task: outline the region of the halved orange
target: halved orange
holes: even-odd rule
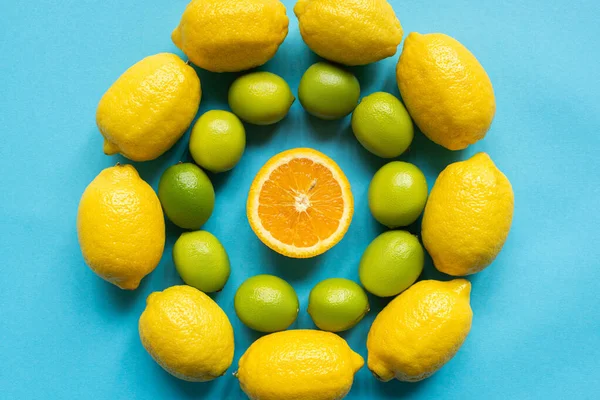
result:
[[[247,215],[252,229],[263,243],[278,253],[295,258],[309,258],[324,253],[340,241],[348,230],[353,214],[353,198],[348,180],[337,164],[323,153],[307,148],[297,148],[280,153],[269,160],[260,170],[252,183],[247,202]]]

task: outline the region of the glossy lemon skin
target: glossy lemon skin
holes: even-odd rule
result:
[[[379,313],[372,325],[367,339],[368,359],[368,367],[379,380],[388,381],[395,378],[401,381],[416,382],[431,376],[452,358],[457,353],[470,331],[472,320],[472,311],[469,303],[471,284],[462,278],[448,282],[430,280],[420,281],[394,299]]]
[[[243,391],[253,400],[279,400],[283,399],[306,400],[340,400],[350,391],[353,381],[354,375],[364,364],[363,358],[352,350],[344,339],[332,333],[314,330],[291,330],[271,334],[260,338],[251,345],[239,361],[239,369],[236,373]]]
[[[491,264],[501,250],[508,236],[511,227],[514,210],[514,193],[509,180],[496,166],[486,153],[479,153],[468,160],[451,164],[439,175],[433,187],[425,209],[422,224],[422,237],[423,243],[433,260],[435,267],[442,272],[455,276],[461,276],[473,274],[482,270]]]
[[[232,363],[234,348],[234,337],[232,327],[225,313],[212,299],[202,292],[190,286],[181,285],[168,288],[161,292],[154,292],[148,296],[146,307],[139,320],[139,333],[143,346],[157,363],[172,375],[183,380],[194,382],[203,382],[212,380],[223,375]]]
[[[199,78],[193,68],[185,64],[177,55],[170,53],[160,53],[143,59],[131,67],[117,79],[100,100],[96,114],[96,123],[104,139],[104,151],[106,155],[120,154],[134,161],[146,161],[155,159],[167,151],[178,141],[189,126],[197,113],[201,97],[201,86]]]
[[[491,81],[483,67],[471,52],[453,37],[438,33],[424,35],[413,32],[406,39],[396,70],[397,82],[404,102],[415,123],[426,136],[436,143],[450,150],[460,150],[484,138],[492,123],[496,109],[495,96]]]
[[[118,165],[104,170],[88,185],[81,198],[78,209],[77,224],[78,239],[85,262],[97,275],[123,289],[137,289],[141,279],[154,270],[162,256],[165,243],[165,226],[163,212],[156,194],[150,186],[140,178],[134,167],[130,165]]]

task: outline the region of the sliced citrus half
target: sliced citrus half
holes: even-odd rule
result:
[[[295,258],[309,258],[324,253],[340,241],[348,230],[353,214],[353,198],[348,180],[337,164],[323,153],[307,148],[297,148],[280,153],[269,160],[260,170],[252,183],[247,202],[247,215],[252,229],[264,244],[280,254]]]

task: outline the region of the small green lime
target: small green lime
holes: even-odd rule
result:
[[[412,121],[407,111],[401,102],[393,95],[383,92],[377,92],[363,98],[352,114],[352,129],[359,142],[370,152],[382,158],[393,158],[397,157],[406,151],[412,142],[414,134]]]
[[[235,295],[234,301],[234,305],[236,313],[242,322],[250,328],[258,331],[267,333],[279,331],[287,329],[296,319],[299,309],[299,303],[297,295],[292,286],[282,279],[271,275],[257,275],[246,280],[238,289]]]
[[[230,265],[228,256],[223,246],[215,236],[206,231],[184,232],[174,244],[172,253],[173,259],[176,269],[184,282],[188,285],[207,293],[219,291],[223,288],[229,277],[230,273]]]
[[[357,105],[360,95],[360,87],[359,82],[353,74],[338,66],[325,62],[319,62],[309,67],[300,80],[298,96],[301,103],[307,112],[321,119],[332,120],[341,118],[351,113]]]
[[[288,84],[279,76],[269,72],[255,72],[240,77],[235,80],[229,89],[228,98],[229,105],[233,112],[243,120],[249,123],[259,125],[267,125],[274,124],[282,120],[287,114],[295,99]]]
[[[393,228],[410,225],[418,219],[424,209],[428,193],[426,178],[419,168],[407,162],[395,161],[387,164],[377,171],[370,184],[368,194],[369,207],[374,218],[383,225]]]
[[[369,305],[367,296],[363,289],[356,283],[350,280],[341,278],[332,278],[321,281],[310,290],[309,301],[308,312],[316,326],[322,330],[334,332],[339,332],[347,330],[356,325],[366,314],[369,310]]]
[[[375,295],[381,297],[395,296],[410,287],[417,279],[423,270],[424,260],[424,251],[418,239],[407,231],[389,231],[380,235],[371,242],[362,256],[359,267],[360,280],[366,290]]]
[[[192,130],[189,143],[189,150],[195,162],[203,168],[216,173],[231,170],[239,161],[244,153],[246,142],[246,138],[244,126],[237,116],[230,112],[219,110],[211,110],[202,115],[197,121]]]
[[[197,166],[191,163],[180,163],[168,168],[163,174],[160,179],[158,187],[158,196],[166,215],[173,223],[182,228],[192,230],[197,230],[208,220],[213,211],[215,199],[215,194],[214,189],[207,175]]]

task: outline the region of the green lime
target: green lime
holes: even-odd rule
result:
[[[197,121],[192,130],[189,145],[190,152],[195,162],[203,168],[216,173],[231,170],[239,161],[244,153],[246,141],[245,129],[241,121],[234,114],[227,111],[217,110],[211,110],[202,115]]]
[[[352,129],[359,142],[370,152],[382,158],[393,158],[397,157],[406,151],[412,142],[414,134],[412,121],[407,111],[401,102],[393,95],[383,92],[377,92],[363,98],[354,111],[352,117]]]
[[[206,231],[195,231],[193,232],[186,232],[181,235],[175,243],[172,251],[173,261],[178,272],[184,282],[188,285],[207,293],[219,291],[223,288],[229,277],[230,273],[230,265],[228,256],[223,246],[215,236]]]
[[[288,84],[279,76],[269,72],[255,72],[239,77],[234,81],[229,90],[228,97],[229,105],[233,112],[243,120],[249,123],[259,125],[267,125],[274,124],[282,120],[287,114],[295,99]]]
[[[421,170],[414,165],[406,162],[395,161],[387,164],[377,171],[370,184],[368,194],[369,207],[374,218],[383,225],[393,228],[410,225],[418,219],[424,208],[427,199],[428,191],[426,179]]]
[[[323,119],[332,120],[341,118],[351,113],[357,105],[360,94],[360,87],[359,82],[353,74],[338,66],[325,62],[319,62],[309,67],[300,80],[298,96],[301,103],[307,112],[315,116]]]
[[[381,297],[395,296],[410,287],[417,279],[423,270],[424,260],[424,251],[418,239],[407,231],[389,231],[380,235],[371,242],[362,256],[359,267],[360,280],[366,290],[375,295]]]
[[[242,322],[250,328],[258,331],[267,333],[279,331],[287,329],[296,319],[299,309],[299,303],[297,295],[292,286],[282,279],[271,275],[257,275],[246,280],[238,289],[235,295],[234,301],[234,305],[236,313]]]
[[[208,220],[213,211],[215,199],[215,195],[213,187],[207,175],[197,166],[191,163],[180,163],[168,168],[163,174],[160,179],[158,187],[158,196],[166,215],[173,223],[182,228],[192,230],[197,230]]]
[[[347,330],[356,325],[366,314],[369,310],[369,305],[367,296],[364,290],[356,283],[350,280],[341,278],[332,278],[321,281],[310,290],[309,301],[308,312],[316,326],[322,330],[334,332],[339,332]]]

